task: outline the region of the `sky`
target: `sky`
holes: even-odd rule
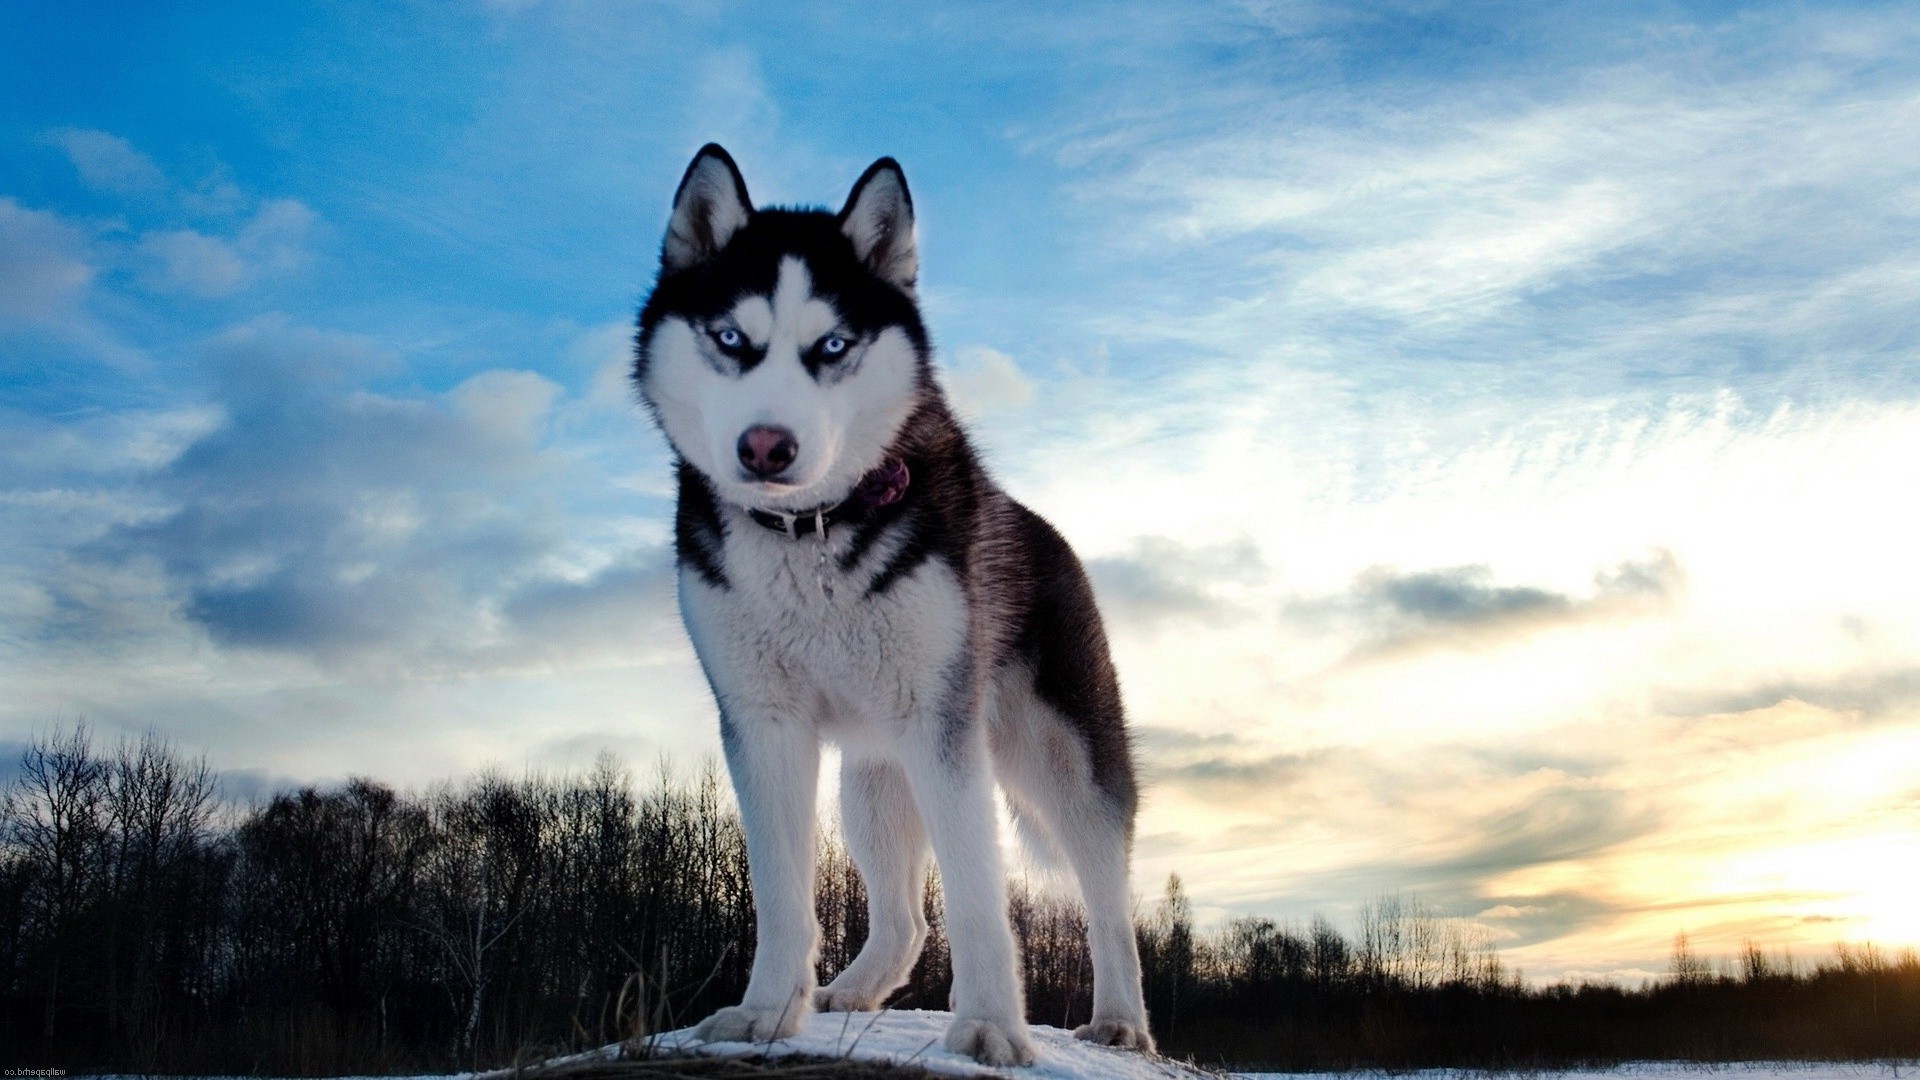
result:
[[[1751,941],[1813,960],[1835,941],[1920,944],[1920,576],[1911,569],[1920,439],[1920,10],[1899,4],[1445,3],[729,4],[498,0],[488,3],[5,5],[0,30],[0,750],[83,720],[102,738],[157,730],[252,792],[365,775],[412,787],[482,769],[571,769],[608,750],[645,771],[660,754],[691,766],[718,753],[716,720],[672,602],[669,454],[626,386],[631,317],[653,278],[672,188],[701,143],[726,145],[760,203],[837,205],[873,158],[901,160],[920,216],[923,297],[944,380],[1001,483],[1060,527],[1087,562],[1108,623],[1148,784],[1135,855],[1141,893],[1178,872],[1204,917],[1351,918],[1367,899],[1398,891],[1484,928],[1530,979],[1641,978],[1660,972],[1676,932],[1710,955]]]

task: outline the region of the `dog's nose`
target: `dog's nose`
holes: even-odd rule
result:
[[[766,425],[756,425],[744,431],[737,442],[737,454],[742,465],[752,474],[763,479],[773,478],[786,469],[797,457],[798,445],[793,433],[782,427]]]

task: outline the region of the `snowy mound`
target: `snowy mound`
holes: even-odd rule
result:
[[[887,1064],[910,1064],[938,1074],[962,1076],[1004,1076],[1030,1080],[1192,1080],[1206,1076],[1177,1063],[1132,1052],[1089,1044],[1058,1028],[1036,1025],[1030,1029],[1039,1052],[1034,1066],[994,1069],[945,1050],[940,1042],[954,1016],[945,1011],[891,1010],[879,1012],[825,1013],[810,1015],[799,1035],[769,1043],[697,1042],[690,1028],[659,1035],[650,1041],[661,1051],[671,1054],[781,1056],[798,1055]],[[619,1052],[615,1046],[597,1053],[606,1061]],[[596,1055],[580,1055],[571,1060],[583,1062]]]

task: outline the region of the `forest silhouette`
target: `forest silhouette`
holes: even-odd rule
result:
[[[0,1062],[7,1066],[95,1071],[299,1075],[441,1071],[506,1065],[682,1026],[740,997],[752,959],[754,919],[743,837],[725,782],[712,765],[688,775],[662,764],[641,783],[610,756],[581,771],[511,777],[491,772],[409,793],[364,778],[244,802],[224,797],[213,769],[153,736],[104,745],[80,726],[32,740],[0,805]],[[1739,956],[1716,962],[1677,940],[1667,976],[1640,984],[1529,985],[1502,960],[1485,930],[1401,895],[1372,898],[1349,934],[1320,917],[1300,927],[1248,916],[1200,929],[1177,877],[1136,918],[1150,1012],[1163,1052],[1209,1064],[1285,1069],[1460,1067],[1525,1069],[1638,1060],[1901,1059],[1920,1057],[1920,959],[1850,944],[1811,964],[1749,944]],[[1020,877],[1010,895],[1032,1021],[1072,1027],[1089,1016],[1091,971],[1079,905]],[[823,978],[855,955],[868,926],[864,891],[844,847],[830,828],[822,831],[816,878]],[[926,885],[929,943],[895,1008],[944,1008],[950,972],[936,877]]]

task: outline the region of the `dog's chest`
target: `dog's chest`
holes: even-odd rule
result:
[[[940,685],[967,641],[967,610],[961,582],[945,563],[931,558],[876,595],[869,587],[894,546],[883,540],[849,572],[838,566],[847,541],[841,536],[823,548],[819,540],[736,530],[721,553],[727,588],[694,585],[683,594],[688,623],[707,662],[728,664],[727,680],[753,684],[774,695],[813,692],[833,702],[841,714],[898,715]]]

